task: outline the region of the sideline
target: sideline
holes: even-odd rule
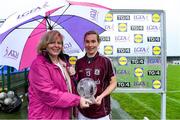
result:
[[[118,120],[116,119],[120,120],[118,119],[129,120],[134,120],[134,118],[133,118],[126,112],[121,108],[119,104],[115,99],[111,98],[111,102],[112,112],[112,120]]]

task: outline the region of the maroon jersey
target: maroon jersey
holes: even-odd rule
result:
[[[115,75],[114,70],[113,72],[113,67],[109,58],[108,58],[104,56],[98,54],[100,53],[97,53],[94,58],[89,59],[86,55],[82,58],[76,61],[76,72],[78,80],[79,81],[84,78],[88,77],[93,79],[95,82],[97,86],[97,92],[95,96],[95,98],[101,94],[107,87],[110,83],[111,77]],[[110,114],[111,109],[110,104],[110,94],[102,99],[102,101],[101,105],[94,105],[96,104],[90,105],[90,107],[89,108],[85,108],[81,109],[79,107],[80,112],[85,116],[91,118],[98,118],[103,117],[109,114]]]

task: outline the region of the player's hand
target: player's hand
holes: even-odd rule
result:
[[[95,100],[95,103],[98,105],[100,105],[102,101],[103,97],[99,96],[97,96]]]

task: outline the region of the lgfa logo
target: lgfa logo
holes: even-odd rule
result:
[[[152,16],[152,22],[160,22],[160,15],[158,13],[154,13]]]
[[[145,48],[146,47],[142,47],[138,46],[140,47],[135,47],[134,49],[134,53],[137,54],[145,54],[149,53],[149,47]]]
[[[37,6],[37,7],[27,11],[22,14],[19,14],[17,17],[17,19],[20,19],[27,16],[37,12],[39,12],[48,8],[49,6],[48,2],[46,2],[41,6]]]
[[[161,64],[161,59],[159,58],[149,57],[147,60],[147,64],[156,65]]]
[[[115,37],[115,42],[129,42],[130,40],[130,35],[118,35],[113,37]]]
[[[134,20],[137,21],[145,21],[147,19],[148,21],[148,16],[145,16],[140,14],[138,15],[134,15]]]
[[[113,20],[113,14],[111,13],[107,13],[105,16],[105,21],[108,22],[112,22]]]
[[[160,55],[161,53],[161,47],[159,46],[152,46],[152,51],[153,55]]]
[[[17,60],[19,56],[19,52],[14,50],[7,47],[5,50],[5,52],[3,56],[7,58],[11,58],[12,59]]]
[[[108,25],[104,25],[105,30],[108,31],[114,31],[114,24],[106,24]]]
[[[119,23],[118,26],[118,31],[121,32],[127,32],[127,23]]]
[[[127,65],[127,58],[125,57],[120,57],[118,61],[119,64],[123,66],[123,65]]]
[[[160,26],[158,25],[150,25],[146,26],[147,33],[148,32],[156,32],[160,30]]]

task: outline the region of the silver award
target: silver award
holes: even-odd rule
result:
[[[77,89],[78,94],[83,97],[89,99],[94,103],[95,101],[94,95],[95,95],[97,91],[97,87],[95,81],[93,79],[89,78],[84,78],[82,79],[78,82]]]

